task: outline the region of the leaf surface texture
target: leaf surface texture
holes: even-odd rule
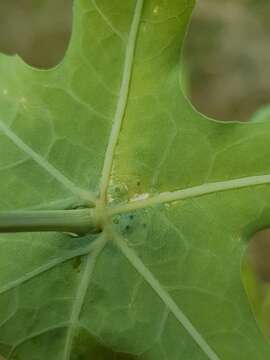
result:
[[[194,4],[194,0],[74,0],[74,26],[72,40],[63,62],[53,69],[42,71],[27,66],[19,57],[0,56],[0,207],[2,211],[24,209],[64,209],[80,202],[99,202],[106,219],[102,234],[75,238],[60,233],[0,235],[0,351],[9,360],[86,360],[90,359],[159,360],[267,360],[270,355],[270,347],[258,329],[242,284],[240,273],[241,259],[251,233],[270,224],[270,163],[269,122],[223,123],[209,119],[195,111],[182,93],[179,83],[181,47]]]

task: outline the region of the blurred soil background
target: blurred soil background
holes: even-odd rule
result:
[[[28,63],[35,66],[43,68],[49,68],[57,64],[63,57],[69,41],[72,25],[72,0],[0,0],[0,51],[9,54],[18,54]]]
[[[263,106],[270,104],[270,0],[197,0],[197,4],[187,36],[183,54],[185,62],[188,81],[189,96],[194,106],[205,115],[222,120],[235,120],[248,121],[257,110]],[[40,68],[50,68],[59,63],[63,57],[69,42],[72,26],[72,0],[0,0],[0,52],[11,54],[18,53],[27,63]],[[264,331],[270,337],[270,231],[257,234],[256,240],[251,243],[248,255],[244,263],[243,270],[246,286],[249,290],[249,295],[253,302],[253,307]]]
[[[211,0],[198,0],[187,37],[184,55],[189,68],[191,87],[191,96],[193,104],[203,113],[215,118],[225,120],[248,120],[259,107],[270,102],[270,0],[225,0],[221,1]]]

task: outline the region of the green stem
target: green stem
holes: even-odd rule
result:
[[[77,209],[75,210],[66,210],[44,211],[3,212],[0,212],[0,233],[32,232],[62,232],[71,233],[79,235],[84,235],[88,233],[96,233],[100,231],[92,209]]]

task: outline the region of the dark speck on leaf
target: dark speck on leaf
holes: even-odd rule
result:
[[[82,256],[79,256],[75,258],[73,262],[73,268],[76,270],[81,270],[79,269],[82,262],[81,257]]]

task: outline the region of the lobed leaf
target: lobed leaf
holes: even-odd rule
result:
[[[54,69],[42,71],[27,66],[19,57],[0,56],[0,210],[37,209],[67,209],[79,203],[95,203],[103,221],[102,234],[75,238],[57,233],[5,235],[0,236],[0,351],[7,359],[26,360],[133,359],[152,360],[203,360],[264,360],[269,358],[270,347],[258,328],[241,281],[241,259],[251,233],[270,224],[269,122],[223,123],[204,117],[191,106],[180,89],[180,51],[195,0],[76,0],[74,6],[74,26],[71,44],[63,62]]]

